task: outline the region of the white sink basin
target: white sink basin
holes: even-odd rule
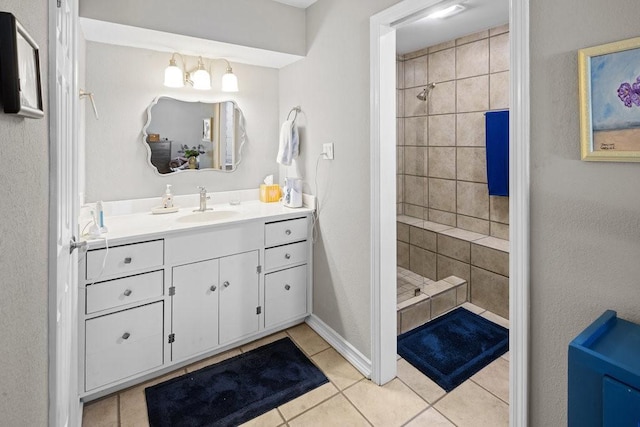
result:
[[[234,216],[238,214],[238,212],[234,211],[215,210],[213,211],[197,212],[178,218],[176,222],[187,223],[194,223],[209,222],[226,219]]]

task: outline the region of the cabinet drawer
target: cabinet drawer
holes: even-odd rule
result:
[[[94,250],[87,253],[86,266],[87,264],[86,277],[87,280],[97,279],[100,277],[105,277],[124,274],[139,270],[163,266],[163,240],[154,241],[114,247],[107,249]],[[104,272],[103,269],[103,261],[104,263]]]
[[[265,224],[265,247],[274,246],[307,239],[307,218],[301,218],[297,219]]]
[[[94,284],[86,287],[86,313],[89,314],[108,309],[145,300],[149,298],[162,296],[163,292],[163,283],[164,275],[162,270],[153,272]]]
[[[163,301],[104,316],[86,321],[85,366],[85,387],[86,391],[114,382],[159,366],[163,364]]]
[[[286,321],[291,320],[304,315],[307,313],[307,266],[303,265],[296,267],[265,275],[265,327],[270,327]]]
[[[307,261],[307,242],[301,242],[292,244],[271,248],[265,250],[265,270],[271,270],[296,264]]]

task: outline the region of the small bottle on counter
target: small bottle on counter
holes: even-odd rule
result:
[[[165,193],[162,198],[162,204],[163,208],[167,209],[173,207],[173,196],[171,190],[171,184],[167,184]]]

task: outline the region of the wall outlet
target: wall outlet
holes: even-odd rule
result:
[[[332,143],[324,143],[323,146],[323,159],[332,160],[334,159],[334,144]]]

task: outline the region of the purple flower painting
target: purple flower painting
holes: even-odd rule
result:
[[[640,107],[640,76],[638,76],[633,84],[625,82],[621,84],[617,91],[619,97],[626,107],[630,108],[634,105]]]
[[[578,52],[580,67],[580,122],[581,156],[582,160],[616,161],[640,161],[640,38],[636,38],[583,49]]]

